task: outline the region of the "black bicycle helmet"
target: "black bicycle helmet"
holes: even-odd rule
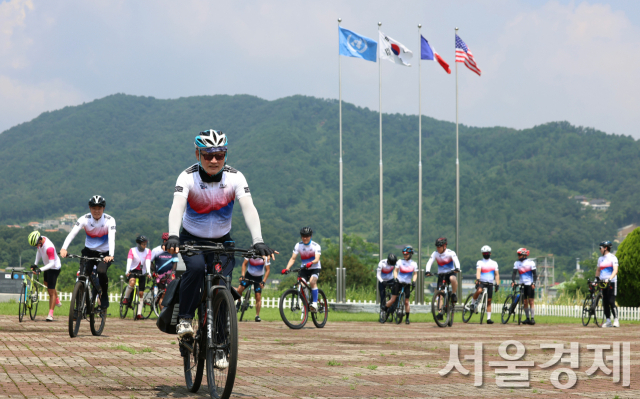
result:
[[[136,239],[136,243],[139,244],[143,243],[144,242],[148,242],[148,239],[143,235],[139,235]]]
[[[438,238],[435,243],[436,247],[441,247],[447,244],[447,238],[443,237],[439,238]]]
[[[89,200],[88,204],[90,207],[95,206],[100,206],[105,207],[106,205],[106,201],[102,196],[98,195],[95,195]]]
[[[409,245],[410,246],[406,246],[402,251],[404,253],[402,254],[407,253],[413,254],[414,252],[413,247]]]
[[[604,247],[608,249],[609,250],[611,250],[612,244],[612,242],[607,240],[608,241],[604,241],[599,244],[600,247]]]
[[[312,236],[313,232],[311,228],[309,227],[303,227],[300,231],[300,235],[303,236]]]
[[[395,265],[397,262],[397,258],[395,254],[391,253],[390,252],[387,258],[387,264],[391,265]]]

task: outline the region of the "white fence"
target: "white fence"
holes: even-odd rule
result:
[[[582,306],[576,305],[557,305],[535,304],[535,312],[536,316],[552,316],[578,318],[582,318]],[[629,320],[640,321],[640,308],[634,307],[618,307],[619,320]],[[280,298],[271,297],[273,298],[261,297],[262,308],[278,308]],[[355,301],[347,300],[346,305],[376,305],[374,301]],[[58,293],[61,301],[70,301],[72,293]],[[120,294],[112,294],[109,295],[109,302],[120,302]],[[46,292],[39,292],[39,300],[44,301],[48,301],[49,297]],[[250,302],[252,306],[255,306],[255,298],[251,297]],[[598,314],[600,318],[603,313],[602,309],[598,309]],[[328,304],[336,304],[334,299],[330,299]],[[289,300],[285,300],[285,307],[290,304]],[[415,305],[415,300],[410,304]]]

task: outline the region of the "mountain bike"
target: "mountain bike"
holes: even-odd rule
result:
[[[511,292],[506,298],[502,308],[501,315],[501,320],[502,324],[507,324],[513,314],[515,320],[517,312],[518,325],[520,325],[522,321],[522,315],[524,307],[523,301],[524,301],[524,284],[514,284]]]
[[[462,314],[462,319],[464,323],[468,323],[471,318],[474,314],[480,314],[480,324],[484,323],[483,322],[484,316],[487,310],[488,302],[488,289],[487,284],[491,285],[495,287],[498,285],[492,283],[483,283],[483,287],[482,292],[478,298],[476,302],[475,306],[472,306],[472,302],[475,291],[469,294],[467,298],[463,307]]]
[[[379,322],[384,323],[392,319],[396,309],[398,302],[396,301],[385,311],[380,308],[380,315]],[[391,290],[395,280],[390,280],[383,283],[384,287],[384,292],[380,293],[382,299],[380,303],[386,305],[389,301],[391,297]]]
[[[404,283],[397,297],[395,302],[388,308],[386,312],[381,310],[381,316],[383,312],[386,313],[384,319],[385,321],[380,321],[383,323],[388,320],[392,317],[396,324],[400,324],[404,318],[405,312],[405,299],[407,295],[405,291],[406,286]],[[409,288],[409,296],[415,287],[413,282]],[[391,296],[390,294],[387,303]],[[385,288],[385,292],[387,291]]]
[[[595,323],[599,328],[604,320],[602,303],[603,297],[602,291],[608,284],[596,277],[595,281],[587,280],[589,289],[589,294],[584,301],[582,311],[582,322],[583,326],[588,326],[592,316]]]
[[[25,272],[25,269],[21,267],[7,268],[6,271],[8,271],[12,274],[23,275],[23,281],[21,285],[18,307],[19,322],[22,322],[28,308],[31,321],[36,319],[39,300],[39,287],[46,289],[44,285],[39,282],[39,273],[35,275],[34,271],[38,269],[34,264],[31,268],[31,272]]]
[[[128,283],[123,287],[120,300],[120,318],[124,320],[130,308],[132,311],[132,316],[135,321],[136,319],[138,306],[141,299],[143,302],[143,306],[141,315],[145,319],[149,318],[153,310],[153,292],[151,287],[146,286],[142,298],[139,297],[139,279],[145,277],[142,273],[130,272],[128,279],[135,278],[135,282],[129,303],[125,305],[124,300],[127,299],[125,295]]]
[[[453,322],[455,308],[455,304],[452,300],[452,293],[449,280],[446,276],[451,276],[457,273],[457,271],[452,271],[447,273],[438,274],[438,285],[437,289],[434,293],[431,304],[432,310],[432,314],[437,325],[440,327],[452,326]]]
[[[191,392],[197,392],[201,384],[206,361],[207,384],[210,397],[228,399],[231,394],[236,376],[238,356],[238,330],[237,319],[231,310],[235,310],[234,301],[229,287],[230,281],[221,273],[235,255],[242,256],[246,258],[262,258],[253,250],[247,250],[236,248],[231,245],[226,247],[222,244],[199,245],[191,241],[179,246],[183,257],[188,257],[200,254],[213,254],[213,261],[207,264],[203,286],[203,296],[192,322],[194,333],[192,337],[184,338],[179,340],[187,389]],[[226,255],[226,261],[224,266],[221,262],[220,255]]]
[[[158,318],[163,307],[161,305],[163,299],[166,292],[166,288],[169,283],[173,280],[173,271],[160,275],[154,274],[153,294],[153,298],[152,303],[153,311]]]
[[[237,312],[239,312],[240,314],[239,322],[243,320],[244,313],[250,308],[254,307],[250,304],[251,292],[254,283],[249,283],[246,288],[245,286],[244,292],[245,292],[243,297],[242,302],[238,308],[237,306]]]
[[[279,305],[279,309],[282,320],[290,329],[299,329],[303,328],[308,320],[309,308],[309,298],[311,298],[311,289],[306,280],[301,275],[302,270],[306,270],[301,268],[298,272],[297,282],[294,287],[284,292],[280,298]],[[316,312],[311,312],[313,324],[318,328],[323,328],[327,322],[329,310],[326,296],[322,290],[318,288],[318,308]],[[288,270],[286,274],[291,273]]]
[[[80,263],[78,276],[73,291],[70,305],[68,327],[70,337],[76,337],[78,333],[81,321],[89,316],[90,330],[94,336],[99,336],[102,334],[107,316],[106,310],[102,311],[99,308],[99,297],[101,290],[97,275],[92,269],[88,272],[86,262],[91,260],[98,261],[103,261],[103,256],[95,258],[69,254],[68,253],[67,258],[79,259]]]

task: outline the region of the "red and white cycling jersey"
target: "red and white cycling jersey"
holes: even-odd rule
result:
[[[520,276],[519,283],[521,284],[528,285],[535,284],[535,281],[533,281],[533,272],[536,268],[536,265],[534,261],[530,259],[525,259],[522,261],[519,260],[514,263],[514,269],[517,269]]]
[[[152,256],[152,252],[149,248],[145,248],[144,252],[140,252],[137,247],[135,247],[130,249],[127,258],[126,275],[131,271],[141,272],[142,274],[146,274],[150,273],[150,265]]]
[[[196,164],[181,173],[178,178],[175,187],[174,196],[178,195],[187,198],[187,205],[182,222],[183,228],[193,235],[204,238],[219,238],[225,236],[231,229],[234,201],[250,194],[248,185],[243,174],[235,169],[227,165],[223,169],[223,174],[220,182],[203,182],[198,171],[200,165]]]
[[[251,275],[257,277],[265,275],[265,266],[271,264],[268,259],[265,265],[265,260],[262,258],[250,258],[252,259],[245,258],[245,260],[248,260],[247,268],[247,272]]]
[[[42,235],[43,245],[37,249],[35,263],[36,266],[41,258],[42,259],[44,266],[39,270],[44,271],[51,269],[52,270],[57,270],[61,269],[61,262],[56,252],[55,247],[51,241],[46,237]]]
[[[397,261],[396,266],[398,270],[398,278],[397,276],[399,282],[405,284],[410,284],[412,281],[413,273],[418,270],[417,263],[412,260],[406,260],[402,259]]]
[[[482,282],[495,283],[495,272],[498,271],[498,263],[490,259],[482,259],[477,262],[477,269],[480,269],[481,273],[479,280]]]
[[[379,262],[377,270],[377,277],[379,281],[388,281],[393,279],[394,278],[393,273],[395,269],[396,265],[389,265],[387,259],[383,259],[383,260]]]
[[[114,256],[115,246],[116,223],[114,218],[104,212],[99,220],[95,220],[90,213],[79,218],[63,244],[62,249],[67,249],[73,239],[82,228],[86,233],[85,247],[92,250],[100,252],[108,252],[110,256]]]
[[[608,252],[606,255],[599,257],[598,262],[598,268],[600,271],[599,277],[601,280],[608,279],[613,282],[617,281],[617,274],[612,280],[610,278],[614,270],[614,265],[618,265],[618,260],[616,256]]]
[[[442,254],[436,251],[433,252],[426,266],[426,270],[430,272],[432,263],[436,261],[438,265],[438,274],[446,273],[450,272],[454,270],[460,270],[460,265],[459,261],[455,252],[447,248]]]
[[[296,254],[300,254],[301,258],[301,261],[303,268],[306,263],[311,262],[315,259],[317,253],[319,256],[321,253],[321,246],[314,241],[312,239],[308,245],[306,245],[302,242],[297,243],[294,248],[293,253]],[[320,261],[316,264],[312,265],[309,269],[321,269]]]

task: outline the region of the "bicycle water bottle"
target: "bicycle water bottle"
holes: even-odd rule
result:
[[[157,296],[158,292],[158,287],[156,286],[154,286],[154,297]]]

